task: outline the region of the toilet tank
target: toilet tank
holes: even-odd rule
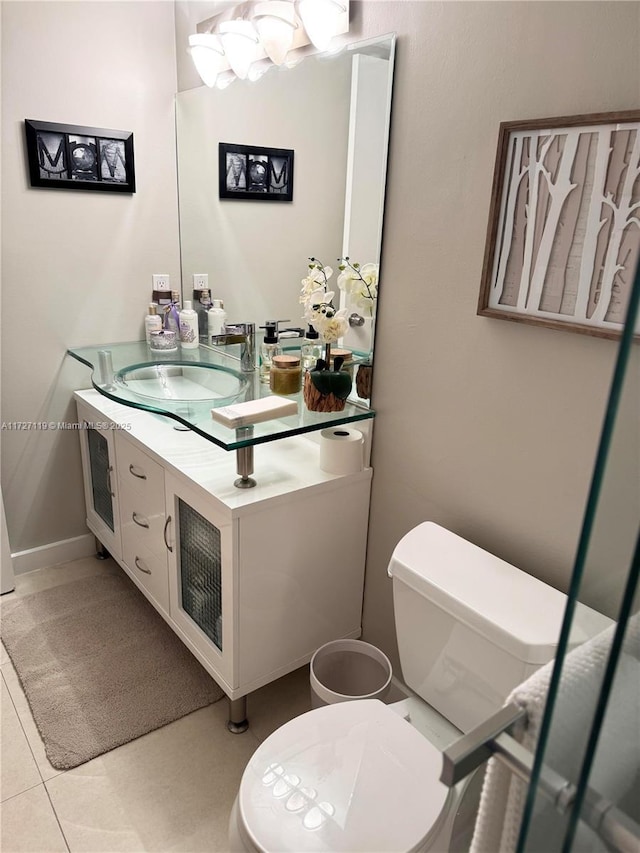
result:
[[[467,732],[501,708],[512,690],[555,655],[567,597],[548,585],[432,522],[425,522],[406,534],[396,547],[389,563],[388,573],[393,579],[394,612],[402,674],[407,685],[463,732]],[[608,618],[578,603],[569,645],[579,645],[612,624]]]

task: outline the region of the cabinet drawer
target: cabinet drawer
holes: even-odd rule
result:
[[[130,575],[138,581],[161,608],[168,614],[169,608],[168,568],[166,557],[161,558],[142,542],[125,533],[123,539],[123,558]]]
[[[124,486],[133,488],[140,494],[156,500],[164,491],[164,474],[162,466],[130,442],[126,437],[116,434],[116,450],[118,474]]]
[[[120,522],[123,539],[130,543],[140,543],[166,561],[166,546],[164,540],[164,526],[165,522],[164,495],[160,493],[154,496],[141,495],[120,480]]]

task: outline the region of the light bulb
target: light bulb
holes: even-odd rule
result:
[[[251,66],[248,73],[248,79],[253,82],[255,82],[259,79],[274,66],[274,65],[265,60],[257,62],[254,62]]]
[[[215,85],[216,89],[222,90],[226,89],[232,83],[237,79],[238,79],[233,71],[227,69],[227,71],[220,73],[217,78]]]
[[[223,47],[218,37],[212,34],[194,34],[189,37],[189,51],[197,71],[205,85],[213,87],[221,69],[226,66]]]
[[[266,0],[257,4],[252,14],[262,47],[274,64],[281,65],[291,47],[296,27],[294,6],[292,0]]]
[[[339,17],[346,9],[337,0],[299,0],[298,6],[300,15],[310,40],[317,49],[321,51],[326,50],[331,40],[335,36]]]
[[[219,23],[218,30],[228,62],[239,79],[246,79],[250,65],[254,61],[258,39],[254,26],[251,22],[243,19],[236,19]]]

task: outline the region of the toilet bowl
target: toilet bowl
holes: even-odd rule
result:
[[[461,803],[469,788],[471,777],[450,790],[438,780],[442,762],[441,750],[403,716],[409,707],[407,700],[388,706],[377,700],[362,700],[327,706],[299,716],[274,733],[257,749],[246,768],[230,819],[229,836],[231,853],[270,853],[330,850],[350,853],[384,851],[447,850]],[[472,794],[476,805],[480,790],[477,784]],[[458,830],[470,833],[472,824]]]
[[[512,689],[554,656],[566,600],[563,594],[433,523],[425,523],[407,534],[395,549],[388,569],[393,581],[394,610],[402,670],[411,698],[387,706],[377,699],[344,702],[317,708],[290,721],[267,738],[255,752],[245,770],[229,821],[230,853],[305,853],[312,850],[342,853],[401,853],[465,849],[459,842],[461,834],[471,835],[482,773],[467,778],[450,790],[439,781],[444,748],[501,708]],[[603,630],[610,620],[581,605],[569,645],[574,645]]]

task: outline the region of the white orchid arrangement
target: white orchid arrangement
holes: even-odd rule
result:
[[[348,326],[347,309],[337,310],[333,304],[334,291],[329,290],[329,280],[333,274],[333,270],[330,266],[326,266],[316,258],[310,256],[307,276],[302,280],[300,302],[304,307],[304,318],[318,333],[321,341],[329,344],[335,342],[346,333]]]
[[[338,287],[345,293],[350,302],[370,317],[374,316],[378,294],[378,281],[379,265],[372,263],[361,265],[356,262],[352,262],[348,256],[339,259],[339,268],[341,272],[337,280]]]

